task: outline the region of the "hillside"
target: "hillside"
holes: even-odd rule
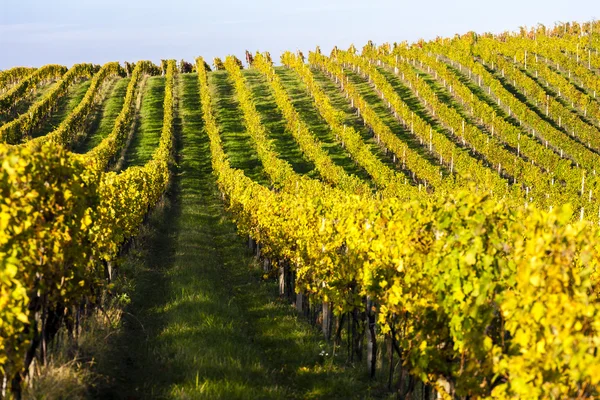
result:
[[[469,34],[413,44],[397,43],[302,53],[284,53],[276,67],[268,53],[249,55],[250,66],[232,56],[212,63],[163,61],[65,67],[16,68],[0,72],[0,258],[0,371],[5,381],[2,397],[36,396],[58,381],[56,396],[108,398],[449,398],[596,398],[600,390],[600,308],[597,269],[600,258],[600,180],[595,171],[600,160],[600,32],[589,32],[591,25],[572,23],[567,30],[540,27],[517,34]],[[72,376],[55,372],[69,363]]]

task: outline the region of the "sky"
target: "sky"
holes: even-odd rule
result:
[[[518,30],[519,26],[531,26],[541,23],[550,26],[559,21],[589,21],[600,16],[600,2],[596,0],[409,0],[373,0],[367,1],[345,0],[305,0],[292,2],[271,0],[162,0],[0,0],[0,70],[15,66],[39,66],[50,63],[69,65],[81,62],[105,63],[111,61],[133,61],[148,59],[157,62],[161,59],[173,58],[191,61],[200,54],[206,59],[234,54],[243,59],[245,50],[270,51],[275,62],[282,51],[300,49],[306,53],[318,44],[327,54],[334,45],[345,49],[353,42],[359,49],[370,39],[376,43],[426,40],[470,31],[495,33]]]

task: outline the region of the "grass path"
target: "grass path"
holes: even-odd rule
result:
[[[347,75],[365,100],[373,109],[385,124],[404,142],[411,148],[432,164],[439,165],[439,160],[431,155],[424,146],[420,145],[419,141],[415,136],[410,133],[410,129],[405,129],[389,109],[384,101],[378,95],[371,84],[359,74],[355,73],[350,70],[346,70]]]
[[[208,138],[203,129],[200,107],[199,88],[196,74],[185,74],[178,77],[179,106],[175,132],[178,136],[178,165],[172,186],[162,206],[152,213],[139,238],[121,266],[121,285],[127,288],[131,301],[126,311],[122,333],[112,341],[112,351],[99,361],[98,370],[108,378],[95,394],[97,398],[112,399],[172,398],[177,399],[240,399],[369,398],[369,389],[362,372],[332,365],[330,360],[320,355],[321,350],[329,351],[315,329],[297,317],[291,306],[279,300],[275,283],[263,281],[243,238],[239,238],[218,194],[212,172]]]
[[[125,153],[123,168],[131,166],[141,166],[151,159],[152,155],[159,144],[163,121],[164,113],[164,100],[166,81],[165,77],[161,76],[152,76],[147,79],[143,92],[142,103],[139,112],[139,122],[136,126],[132,139]]]
[[[273,142],[275,151],[293,167],[294,171],[300,174],[306,174],[312,178],[318,179],[319,175],[311,161],[305,159],[299,146],[290,132],[286,128],[286,123],[284,117],[280,111],[275,100],[274,93],[264,75],[257,71],[252,69],[243,71],[246,82],[253,95],[255,102],[256,109],[261,114],[261,121],[268,131],[270,138]]]
[[[0,126],[13,120],[17,118],[22,114],[26,112],[32,105],[43,97],[47,93],[54,88],[57,83],[56,80],[52,82],[43,84],[37,86],[33,94],[27,96],[19,100],[13,112],[9,114],[7,113],[0,113]]]
[[[87,90],[91,84],[91,80],[90,79],[73,84],[69,89],[66,95],[60,98],[56,107],[50,116],[44,120],[43,124],[32,132],[32,137],[36,137],[43,136],[57,128],[60,124],[75,108],[82,100]]]
[[[262,184],[268,185],[270,181],[268,176],[265,172],[256,150],[252,143],[251,137],[246,131],[243,120],[243,114],[238,101],[235,95],[235,89],[226,71],[217,71],[209,75],[209,84],[211,85],[213,106],[215,110],[217,121],[219,125],[224,151],[228,156],[232,167],[243,170],[247,176]]]
[[[366,126],[363,120],[351,106],[351,102],[346,99],[340,88],[336,85],[335,81],[331,79],[321,70],[314,68],[312,70],[315,80],[324,92],[329,98],[332,106],[343,112],[345,116],[345,124],[352,127],[361,135],[362,139],[369,148],[372,153],[384,164],[392,170],[398,170],[399,165],[394,163],[392,158],[391,153],[386,154],[377,143],[370,128]]]
[[[303,121],[307,124],[312,133],[317,137],[322,144],[323,149],[327,151],[333,162],[343,168],[349,174],[355,175],[369,183],[371,178],[368,173],[354,162],[350,155],[336,140],[329,126],[319,113],[312,98],[308,93],[306,87],[300,78],[294,71],[284,67],[276,67],[275,69],[295,108],[298,112]]]
[[[86,153],[98,145],[106,137],[112,132],[116,120],[121,110],[124,103],[127,87],[131,78],[118,78],[109,85],[111,86],[107,88],[107,94],[101,103],[97,105],[98,109],[94,116],[90,127],[87,132],[86,136],[74,147],[74,152],[79,153]]]

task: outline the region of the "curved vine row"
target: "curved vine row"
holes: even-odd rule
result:
[[[131,75],[131,79],[127,87],[124,103],[120,113],[115,121],[114,127],[111,133],[96,147],[83,155],[86,163],[99,170],[105,170],[111,161],[113,161],[126,144],[132,121],[135,111],[135,97],[137,90],[139,84],[145,74],[156,75],[160,74],[160,69],[150,61],[138,61]]]
[[[67,71],[56,85],[38,101],[32,105],[26,113],[21,115],[16,119],[0,127],[0,142],[12,144],[17,144],[23,141],[27,141],[31,132],[42,124],[47,116],[51,113],[60,98],[66,95],[71,85],[80,79],[85,78],[90,79],[97,72],[98,68],[92,64],[76,64]]]
[[[47,143],[35,150],[25,146],[0,145],[0,154],[5,162],[0,169],[0,208],[2,212],[0,220],[0,315],[0,374],[7,379],[10,390],[17,390],[41,344],[55,333],[56,322],[73,316],[75,310],[83,304],[94,304],[111,276],[111,265],[121,245],[136,233],[146,214],[165,191],[169,183],[173,146],[174,78],[177,70],[175,60],[169,60],[166,73],[167,81],[164,104],[165,114],[159,146],[148,163],[141,167],[132,167],[121,173],[104,173],[81,162],[82,158],[53,143]]]
[[[318,66],[335,77],[337,81],[341,82],[341,90],[344,91],[351,100],[355,107],[361,110],[361,116],[365,122],[372,130],[376,136],[377,140],[393,152],[398,162],[402,161],[402,166],[413,172],[418,178],[422,179],[438,190],[453,190],[454,186],[454,181],[453,177],[444,177],[440,167],[432,164],[422,157],[394,134],[391,130],[377,115],[370,105],[365,101],[356,88],[351,82],[341,66],[337,64],[334,59],[329,59],[320,54],[315,53],[311,53],[309,59],[312,64]]]
[[[343,117],[340,111],[335,109],[331,104],[327,96],[315,81],[309,67],[302,63],[296,55],[286,51],[282,56],[282,62],[297,72],[309,89],[313,97],[318,110],[323,117],[328,123],[333,131],[357,162],[372,176],[375,183],[388,195],[413,199],[421,195],[419,190],[407,183],[407,177],[391,169],[384,164],[373,154],[357,132],[351,127],[346,126],[342,121]]]
[[[77,106],[55,130],[44,136],[28,141],[26,145],[36,146],[49,141],[67,147],[71,146],[79,133],[84,130],[88,122],[87,119],[96,104],[100,101],[102,94],[102,88],[109,79],[119,75],[124,76],[124,71],[118,62],[109,62],[102,67],[94,76],[89,87],[80,103]]]
[[[301,118],[299,114],[294,107],[289,97],[278,76],[274,71],[272,63],[265,57],[258,52],[254,57],[253,66],[266,77],[274,93],[275,100],[279,109],[285,118],[286,123],[286,127],[292,134],[306,158],[313,162],[320,175],[323,179],[341,189],[350,193],[366,194],[371,192],[369,186],[363,182],[357,177],[346,173],[343,168],[337,165],[333,162],[328,154],[322,147],[320,143],[310,131],[307,125]]]
[[[289,260],[295,269],[299,288],[333,304],[338,314],[362,306],[366,296],[379,310],[378,326],[385,332],[392,332],[402,350],[403,362],[416,374],[443,393],[484,397],[505,398],[529,395],[543,397],[552,394],[569,397],[581,392],[592,393],[599,383],[596,374],[600,303],[588,289],[596,284],[589,274],[600,261],[600,255],[592,242],[598,233],[586,223],[570,225],[571,212],[566,209],[556,213],[539,212],[533,207],[508,207],[502,201],[465,193],[425,203],[407,203],[395,198],[379,200],[333,193],[272,191],[252,181],[241,171],[231,168],[222,147],[211,104],[206,72],[199,72],[203,115],[211,143],[212,162],[219,186],[235,217],[240,233],[250,235],[258,241],[268,257]],[[548,374],[553,369],[573,371],[568,376]],[[580,344],[576,349],[564,341],[568,336]],[[569,248],[582,250],[570,253]]]
[[[14,86],[30,75],[37,70],[36,68],[26,67],[15,67],[4,71],[0,71],[0,95],[5,93],[9,90]]]
[[[21,100],[31,92],[33,92],[40,83],[57,79],[60,79],[67,70],[64,66],[53,64],[49,64],[30,72],[30,69],[17,69],[6,72],[8,81],[13,81],[22,76],[19,74],[30,73],[16,85],[0,96],[0,109],[4,113],[8,113],[16,106],[17,102]],[[4,79],[4,75],[0,78]]]

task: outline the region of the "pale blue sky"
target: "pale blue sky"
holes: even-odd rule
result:
[[[235,54],[242,59],[245,50],[269,50],[277,62],[282,51],[300,49],[306,51],[318,45],[327,52],[335,45],[345,48],[354,42],[359,48],[370,39],[377,43],[447,36],[472,30],[477,32],[515,30],[522,25],[531,26],[540,22],[550,26],[559,21],[587,21],[600,16],[600,2],[596,0],[506,0],[499,1],[467,0],[392,1],[388,0],[357,1],[353,0],[306,0],[291,2],[268,0],[244,1],[234,0],[195,1],[186,0],[0,0],[0,69],[21,65],[38,66],[49,63],[71,64],[79,62],[135,61],[142,59],[183,58],[191,62],[199,54],[210,60],[215,56]]]

